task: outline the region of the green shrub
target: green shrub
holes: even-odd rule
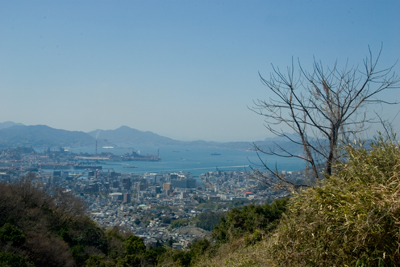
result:
[[[262,237],[261,231],[257,229],[251,234],[246,234],[245,237],[245,244],[246,246],[253,245],[258,242],[261,241]]]
[[[0,266],[9,267],[27,267],[34,266],[30,261],[20,255],[11,253],[3,252],[1,253],[0,254]]]
[[[193,261],[200,256],[204,254],[211,245],[211,243],[208,239],[204,238],[202,239],[196,240],[196,241],[189,245],[189,253],[191,260],[192,261]]]
[[[224,212],[205,212],[201,213],[190,221],[194,223],[195,223],[196,227],[202,228],[203,229],[209,231],[213,230],[214,227],[219,224],[220,220],[225,214]]]
[[[275,200],[272,204],[254,205],[245,206],[241,209],[236,208],[228,212],[226,216],[221,218],[219,225],[215,226],[212,235],[217,243],[225,243],[232,239],[237,238],[246,234],[252,234],[255,230],[259,230],[263,232],[269,232],[275,229],[283,213],[286,209],[287,199]]]
[[[139,255],[143,254],[146,250],[146,247],[144,243],[142,238],[132,235],[125,240],[125,242],[126,254],[129,255],[135,255],[133,254]]]
[[[17,227],[16,226],[9,223],[5,223],[0,229],[0,241],[1,241],[5,243],[11,242],[10,243],[16,246],[20,245],[24,242],[26,238],[22,230]]]
[[[104,256],[91,255],[85,262],[86,263],[86,267],[106,267],[104,259],[106,257]]]
[[[399,247],[400,237],[400,148],[391,142],[385,142],[381,139],[372,144],[372,149],[356,148],[350,145],[347,149],[347,163],[338,165],[336,174],[325,179],[322,186],[306,190],[295,195],[291,198],[288,207],[288,216],[283,218],[280,225],[275,234],[275,239],[271,240],[271,257],[276,260],[279,266],[398,266],[400,259]]]

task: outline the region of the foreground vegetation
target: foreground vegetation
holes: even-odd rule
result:
[[[48,191],[39,187],[32,178],[26,178],[14,185],[0,184],[0,266],[184,266],[400,266],[400,171],[400,147],[392,142],[379,139],[368,149],[361,146],[348,146],[346,150],[346,162],[336,165],[334,174],[325,178],[320,185],[296,193],[289,199],[277,200],[270,204],[258,205],[250,205],[233,209],[225,215],[221,214],[207,213],[191,222],[199,226],[203,224],[212,229],[212,238],[195,241],[187,250],[174,250],[168,247],[146,248],[142,239],[128,234],[117,228],[105,230],[97,225],[85,215],[85,207],[80,200],[59,190]]]
[[[143,240],[135,236],[125,233],[117,228],[104,230],[85,215],[85,206],[80,199],[59,190],[45,190],[36,183],[33,177],[25,177],[15,184],[0,184],[0,266],[18,267],[23,266],[138,266],[155,266],[157,262],[157,257],[165,251],[163,247],[146,249]]]
[[[348,147],[347,152],[348,162],[338,166],[337,174],[327,178],[323,186],[307,190],[296,195],[290,200],[288,216],[283,219],[274,236],[270,241],[270,251],[278,263],[285,266],[396,266],[400,264],[399,244],[400,236],[400,148],[391,142],[385,142],[381,139],[372,145],[372,149]]]
[[[282,199],[276,201],[271,204],[257,205],[251,205],[233,209],[220,219],[220,223],[213,228],[211,240],[205,239],[199,240],[190,245],[188,251],[176,250],[169,250],[159,257],[159,266],[192,266],[207,259],[218,257],[221,249],[236,242],[244,237],[245,245],[252,245],[261,240],[277,226],[282,215],[286,208],[288,199]],[[207,221],[206,217],[203,221]]]
[[[337,165],[335,174],[325,178],[321,185],[294,194],[288,202],[286,211],[276,228],[253,245],[248,242],[245,235],[234,240],[220,247],[212,259],[205,254],[199,258],[194,266],[400,266],[400,253],[399,249],[400,235],[400,147],[393,142],[380,140],[373,143],[371,149],[350,146],[346,148],[347,162]]]

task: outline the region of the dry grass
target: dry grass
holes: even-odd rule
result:
[[[347,150],[348,158],[348,163],[340,166],[337,175],[327,178],[323,186],[307,190],[296,195],[290,200],[288,215],[281,222],[273,237],[269,240],[270,254],[279,266],[397,266],[400,262],[399,246],[400,218],[400,151],[394,144],[379,140],[372,150],[358,149],[349,146]]]
[[[303,191],[295,195],[290,199],[288,212],[282,218],[278,227],[270,236],[253,246],[246,246],[243,238],[221,246],[215,256],[211,258],[206,255],[197,262],[195,266],[296,266],[400,266],[400,150],[393,143],[378,140],[371,150],[351,147],[347,147],[348,162],[337,167],[337,174],[331,177],[327,177],[321,186]]]
[[[206,255],[199,259],[194,266],[199,267],[211,267],[228,266],[237,267],[268,266],[273,266],[272,261],[266,258],[265,252],[266,250],[265,246],[265,242],[261,242],[253,246],[246,246],[244,238],[240,238],[242,239],[237,239],[232,242],[222,245],[218,250],[217,254],[213,257],[209,257],[209,255]]]

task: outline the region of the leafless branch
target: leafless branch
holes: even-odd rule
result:
[[[322,63],[314,58],[312,72],[307,72],[298,59],[298,75],[296,72],[293,60],[291,65],[285,73],[273,65],[269,79],[264,78],[259,72],[260,81],[269,89],[273,96],[266,100],[256,100],[251,110],[265,118],[265,125],[268,131],[277,136],[285,138],[290,142],[303,148],[304,156],[297,155],[278,143],[274,143],[274,148],[262,149],[254,144],[263,168],[269,172],[274,179],[268,178],[258,172],[262,180],[274,181],[283,184],[295,186],[289,182],[278,172],[265,164],[260,157],[260,153],[282,157],[303,159],[310,167],[317,180],[321,180],[321,173],[316,165],[323,161],[325,165],[324,171],[328,176],[332,174],[333,166],[340,156],[338,152],[338,141],[342,139],[347,140],[366,129],[365,125],[377,122],[374,118],[369,117],[361,110],[372,104],[399,104],[396,100],[387,101],[376,97],[383,91],[390,89],[398,89],[400,80],[393,70],[394,65],[384,69],[377,68],[382,51],[382,45],[375,59],[369,48],[369,54],[363,61],[363,68],[349,66],[347,62],[342,70],[336,61],[331,68],[324,68]],[[282,131],[276,130],[276,125],[284,124],[300,137],[295,139]],[[362,112],[364,116],[358,116]],[[383,120],[377,115],[380,121]]]

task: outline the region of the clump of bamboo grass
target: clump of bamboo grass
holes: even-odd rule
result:
[[[381,138],[372,144],[372,149],[359,148],[349,145],[346,150],[348,156],[347,163],[337,166],[336,174],[326,178],[321,186],[309,189],[296,194],[290,199],[286,215],[282,217],[281,222],[273,237],[267,241],[269,249],[267,256],[274,260],[278,266],[400,266],[400,151],[398,146],[390,141],[385,141]]]

